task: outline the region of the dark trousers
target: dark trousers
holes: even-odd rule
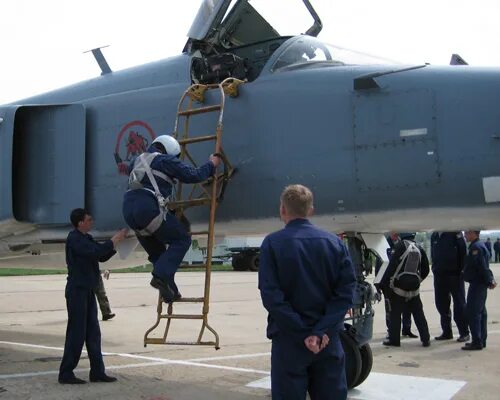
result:
[[[486,285],[475,283],[470,283],[467,295],[467,315],[473,343],[475,344],[479,344],[484,347],[486,346],[487,334],[487,312],[486,308],[487,290],[488,290]]]
[[[185,226],[176,218],[174,214],[169,212],[165,216],[164,220],[160,227],[152,236],[138,236],[138,239],[144,249],[148,254],[148,258],[153,265],[153,274],[162,279],[168,281],[174,291],[178,293],[177,287],[174,281],[174,276],[180,265],[191,244],[191,239]],[[128,225],[135,230],[141,230],[145,228],[158,213],[158,205],[156,199],[146,191],[140,190],[136,190],[127,193],[124,200],[123,211],[124,217]]]
[[[104,374],[105,370],[101,350],[101,335],[97,315],[97,306],[95,296],[93,290],[79,287],[74,287],[68,284],[65,292],[68,315],[68,320],[63,358],[60,366],[59,375],[59,379],[68,379],[74,376],[73,370],[77,367],[80,357],[85,342],[88,354],[90,362],[90,375],[95,376],[100,376]]]
[[[451,311],[450,307],[451,303],[451,298],[453,298],[453,317],[458,329],[460,336],[465,336],[469,334],[466,315],[465,290],[464,281],[462,277],[458,275],[434,275],[435,303],[441,319],[441,325],[443,334],[447,336],[452,336],[451,315]]]
[[[402,334],[405,335],[409,334],[411,331],[411,312],[405,306],[405,309],[402,314]],[[389,332],[390,326],[390,303],[389,299],[385,296],[384,297],[384,302],[386,318],[386,322],[387,332]]]
[[[500,251],[495,250],[495,263],[496,263],[500,262]]]
[[[392,292],[389,295],[390,310],[389,339],[393,344],[400,344],[401,317],[403,310],[407,309],[413,316],[420,338],[421,342],[427,342],[430,340],[430,336],[427,322],[424,314],[423,307],[420,296],[418,296],[408,299],[402,297]]]
[[[331,338],[328,346],[316,355],[309,351],[302,342],[293,341],[287,337],[275,337],[272,341],[271,364],[271,376],[272,400],[305,400],[308,391],[312,400],[345,400],[347,396],[347,386],[345,372],[345,358],[341,343],[338,336]]]

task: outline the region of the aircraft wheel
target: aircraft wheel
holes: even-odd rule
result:
[[[259,269],[260,257],[258,253],[257,254],[253,254],[249,256],[248,257],[248,266],[250,271],[258,271]]]
[[[243,271],[247,270],[247,265],[246,267],[244,256],[241,254],[236,254],[232,256],[232,265],[234,270],[237,271]]]
[[[346,377],[348,389],[351,389],[356,386],[360,376],[362,367],[362,359],[360,350],[355,340],[346,332],[342,331],[340,334],[340,339],[344,350],[345,356],[345,363]]]
[[[370,345],[367,343],[359,348],[361,356],[362,362],[360,375],[354,386],[354,387],[358,386],[366,380],[370,373],[373,365],[373,356],[372,351]]]

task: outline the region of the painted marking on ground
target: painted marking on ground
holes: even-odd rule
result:
[[[364,383],[358,387],[349,391],[348,399],[357,400],[398,400],[402,399],[409,400],[449,400],[467,383],[464,381],[459,381],[399,375],[372,372]],[[271,386],[270,377],[266,377],[252,382],[245,386],[270,390]]]
[[[119,357],[135,359],[151,361],[158,364],[155,365],[168,364],[172,364],[198,367],[215,369],[219,369],[237,372],[245,372],[249,373],[269,375],[269,371],[246,368],[232,367],[228,366],[208,364],[186,360],[175,360],[156,357],[143,356],[134,354],[122,353],[103,352],[102,354],[106,356],[119,356]],[[16,342],[0,341],[0,344],[45,349],[62,351],[65,349],[58,347],[47,346]],[[37,372],[29,372],[27,376],[33,376],[57,373],[57,371],[41,371]],[[0,378],[13,377],[20,374],[11,374],[9,375],[0,375]],[[248,358],[253,355],[245,354],[242,358]],[[122,366],[112,366],[106,368],[112,368],[116,369]],[[267,353],[256,353],[256,356],[261,356]],[[226,356],[234,359],[239,356]],[[144,366],[148,366],[153,363],[145,363]],[[86,352],[84,349],[82,352]]]
[[[272,355],[271,354],[270,352],[266,352],[262,353],[246,354],[241,355],[221,356],[217,357],[213,357],[199,358],[185,360],[187,361],[194,362],[211,361],[224,360],[235,359],[254,358],[268,356]]]

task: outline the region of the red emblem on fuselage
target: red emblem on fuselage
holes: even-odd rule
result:
[[[114,156],[117,164],[119,173],[127,175],[128,170],[128,165],[131,160],[146,150],[156,136],[151,127],[147,123],[137,120],[128,123],[122,128],[117,137]]]

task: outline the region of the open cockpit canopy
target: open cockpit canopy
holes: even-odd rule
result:
[[[192,57],[191,66],[192,81],[198,83],[217,83],[229,77],[252,81],[260,75],[265,65],[269,62],[270,66],[266,68],[268,72],[285,71],[290,69],[341,65],[372,64],[387,64],[387,62],[370,56],[325,44],[316,38],[322,28],[321,20],[308,0],[204,0],[201,5],[188,34],[189,38],[184,50]]]

